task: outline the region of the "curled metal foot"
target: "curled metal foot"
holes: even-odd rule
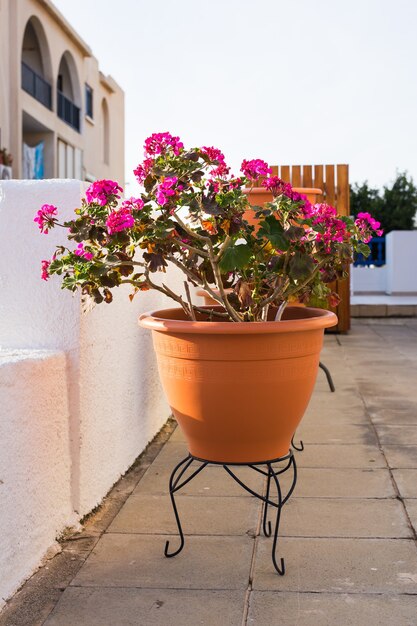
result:
[[[304,445],[302,440],[300,440],[299,445],[296,445],[294,442],[294,435],[291,440],[291,444],[292,448],[299,452],[302,452],[304,449]]]

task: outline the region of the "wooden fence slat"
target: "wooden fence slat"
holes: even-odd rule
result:
[[[278,165],[272,165],[271,168],[272,172],[271,175],[274,176],[278,176],[279,174],[279,169]]]
[[[320,189],[324,189],[323,169],[323,165],[315,165],[314,168],[314,187]]]
[[[292,180],[290,181],[293,187],[300,187],[302,186],[301,177],[301,166],[299,165],[293,165],[292,168]]]
[[[337,164],[337,210],[339,215],[347,216],[350,212],[349,199],[349,173],[347,164]]]
[[[324,186],[325,194],[325,202],[331,206],[335,206],[336,199],[335,188],[335,178],[334,165],[325,165],[325,182]]]
[[[286,165],[282,165],[280,169],[280,178],[285,182],[290,183],[291,181],[291,177],[290,166]]]
[[[302,186],[304,187],[311,188],[313,184],[312,173],[312,166],[310,165],[303,165],[303,171]]]

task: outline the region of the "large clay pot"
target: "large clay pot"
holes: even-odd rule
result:
[[[161,381],[173,413],[185,435],[190,453],[197,458],[222,463],[252,463],[275,459],[288,454],[292,437],[307,407],[315,382],[323,339],[324,328],[337,324],[337,317],[329,311],[310,308],[287,307],[282,321],[243,323],[204,320],[204,313],[195,321],[186,320],[182,309],[169,309],[141,315],[140,325],[152,330]]]
[[[255,187],[253,188],[244,190],[248,197],[250,204],[254,206],[261,206],[267,202],[271,202],[273,199],[272,193],[263,187]],[[317,197],[323,193],[321,189],[304,187],[300,188],[293,188],[293,190],[306,196],[310,203],[315,204],[317,200]],[[253,210],[249,210],[245,212],[245,218],[251,225],[258,226],[258,220],[255,219]]]

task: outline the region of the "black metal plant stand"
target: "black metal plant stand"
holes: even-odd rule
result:
[[[170,541],[166,542],[164,553],[166,557],[170,558],[179,554],[184,547],[185,539],[175,499],[175,493],[181,489],[209,465],[220,465],[240,486],[251,494],[264,502],[262,525],[264,535],[269,538],[273,533],[272,554],[272,561],[277,572],[281,575],[285,575],[285,566],[284,559],[280,557],[280,564],[277,563],[276,553],[282,507],[289,499],[294,490],[297,479],[297,469],[294,455],[290,450],[288,455],[276,459],[251,463],[223,463],[200,459],[190,454],[179,462],[171,473],[169,484],[169,490],[180,539],[180,544],[178,548],[170,552]],[[266,487],[264,495],[253,490],[247,485],[231,470],[229,466],[247,466],[266,477]],[[287,493],[283,496],[279,478],[283,474],[292,469],[293,473],[291,485]],[[268,518],[268,510],[269,506],[276,508],[276,512],[274,528]],[[201,464],[186,477],[186,473],[194,461]],[[276,488],[276,500],[271,497],[271,484]],[[273,464],[285,462],[284,467],[274,468]],[[258,466],[267,466],[265,469]]]
[[[328,368],[321,362],[319,362],[319,366],[325,373],[329,387],[331,392],[335,392],[335,388],[331,374]]]

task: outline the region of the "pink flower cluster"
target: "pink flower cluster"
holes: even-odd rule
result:
[[[377,236],[381,236],[384,230],[380,229],[381,224],[376,220],[367,212],[359,212],[355,221],[355,225],[358,229],[363,242],[368,243],[371,239],[373,234],[372,231],[374,231]]]
[[[86,251],[83,243],[79,243],[75,251],[74,252],[75,255],[86,259],[87,260],[92,260],[94,256],[91,252]]]
[[[217,166],[211,170],[210,174],[214,177],[221,177],[225,176],[229,173],[230,169],[227,165],[225,161],[225,157],[223,153],[217,148],[213,147],[208,147],[204,146],[201,148],[201,152],[206,155],[213,162],[217,162]]]
[[[96,203],[102,206],[106,205],[111,197],[112,196],[118,198],[120,197],[119,192],[124,192],[117,182],[110,180],[105,179],[96,181],[90,185],[86,191],[86,198],[89,203]]]
[[[122,203],[121,207],[129,209],[130,211],[137,210],[137,211],[142,209],[144,205],[144,201],[140,198],[136,198],[132,197],[128,199],[127,199]]]
[[[346,240],[349,235],[346,224],[345,222],[337,217],[337,213],[335,208],[325,203],[318,203],[320,204],[310,205],[310,208],[308,217],[312,217],[312,224],[318,226],[322,226],[322,231],[317,232],[316,237],[316,242],[323,242],[327,253],[331,251],[331,243],[337,242],[341,243]]]
[[[175,195],[176,191],[172,188],[176,185],[178,179],[174,176],[175,177],[166,177],[163,182],[158,185],[156,192],[156,200],[159,205],[163,206],[168,202],[168,197]]]
[[[138,165],[136,169],[134,170],[134,174],[139,184],[143,184],[145,180],[150,172],[154,164],[154,160],[151,158],[146,158],[143,163]]]
[[[274,197],[280,195],[284,195],[291,198],[294,193],[290,184],[285,182],[277,176],[270,176],[263,181],[263,185],[266,189],[270,190]]]
[[[42,280],[48,280],[49,276],[49,272],[48,272],[51,261],[47,260],[42,260],[41,263],[41,276]]]
[[[184,146],[179,137],[172,136],[168,131],[164,133],[155,133],[153,134],[145,140],[144,148],[145,150],[145,155],[156,155],[164,153],[168,148],[171,148],[175,155],[178,155]]]
[[[122,206],[118,209],[111,212],[108,217],[106,221],[107,230],[110,235],[124,230],[133,227],[135,223],[135,221],[130,209]]]
[[[270,175],[272,171],[266,162],[260,159],[254,159],[249,161],[247,160],[243,160],[240,171],[248,178],[252,180],[256,180],[259,176],[265,176]]]
[[[57,207],[53,205],[45,204],[38,210],[34,219],[34,222],[38,223],[38,226],[41,232],[47,235],[49,231],[48,229],[54,226],[57,221],[56,217],[57,213]]]

